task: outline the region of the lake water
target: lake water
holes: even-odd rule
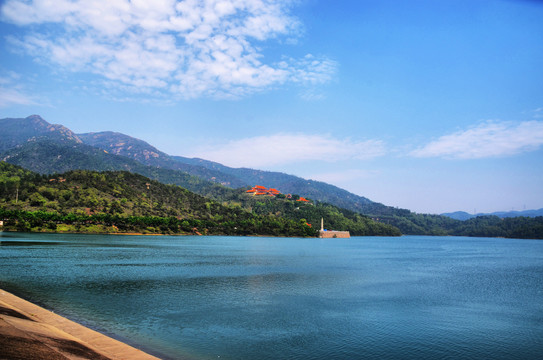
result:
[[[543,352],[543,241],[479,238],[406,236],[398,238],[356,237],[349,239],[311,239],[242,237],[110,236],[0,233],[0,287],[86,325],[164,358],[183,359],[541,359]]]

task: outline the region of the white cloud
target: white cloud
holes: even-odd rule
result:
[[[309,178],[333,184],[337,184],[352,183],[352,182],[364,179],[373,178],[381,174],[376,170],[352,169],[346,169],[348,170],[337,171],[333,172],[321,173],[308,176]]]
[[[532,112],[534,118],[543,118],[543,109],[541,106],[540,108],[534,109]]]
[[[28,96],[15,89],[11,89],[0,86],[0,107],[7,107],[13,105],[31,105],[36,103]]]
[[[24,37],[10,37],[11,44],[44,62],[70,70],[95,73],[126,88],[149,93],[150,89],[183,98],[207,96],[216,97],[238,97],[289,82],[311,85],[328,82],[336,71],[336,63],[329,59],[315,57],[309,54],[301,59],[287,58],[277,62],[265,62],[261,47],[266,40],[297,35],[300,23],[288,13],[293,0],[156,0],[151,2],[143,0],[70,0],[7,0],[1,9],[2,19],[28,29]]]
[[[466,130],[456,132],[452,134],[445,135],[410,153],[413,157],[440,157],[462,159],[472,159],[509,156],[524,152],[536,150],[543,145],[543,121],[526,121],[518,123],[489,121]]]
[[[36,104],[32,96],[25,94],[23,90],[17,83],[19,79],[19,75],[15,73],[11,72],[4,76],[0,76],[0,107],[6,107],[14,105],[32,105]]]
[[[243,167],[258,168],[307,161],[320,161],[331,162],[356,159],[361,160],[366,160],[385,155],[385,147],[382,141],[378,140],[353,141],[349,139],[338,139],[328,136],[300,134],[284,134],[280,133],[275,135],[253,137],[234,141],[211,148],[207,146],[199,151],[195,151],[191,156],[215,161],[233,167]]]

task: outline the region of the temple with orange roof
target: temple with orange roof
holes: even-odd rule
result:
[[[259,185],[255,185],[250,189],[245,191],[246,193],[251,194],[254,196],[269,196],[274,197],[282,194],[278,189],[272,188],[267,188],[264,186]],[[309,200],[304,197],[300,197],[295,201],[310,203],[310,200]],[[287,199],[291,199],[294,197],[290,194],[286,194],[285,196]]]
[[[263,195],[274,196],[281,194],[282,193],[278,190],[274,188],[269,188],[269,189],[265,187],[260,185],[257,185],[252,188],[246,191],[246,193],[250,193],[254,195],[263,196]]]

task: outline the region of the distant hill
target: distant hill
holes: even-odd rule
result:
[[[524,217],[534,217],[543,216],[543,208],[541,209],[534,210],[514,211],[500,212],[496,212],[489,214],[479,214],[476,216],[485,215],[493,215],[497,216],[501,218]]]
[[[100,149],[81,143],[66,141],[61,142],[46,139],[35,141],[29,141],[0,154],[0,161],[5,161],[32,171],[44,174],[61,173],[72,170],[116,171],[121,170],[133,172],[167,184],[178,185],[201,195],[213,198],[221,198],[232,192],[233,190],[216,183],[191,175],[186,172],[143,165],[137,161],[121,156],[110,154]]]
[[[458,212],[444,213],[440,215],[444,216],[457,220],[463,221],[471,219],[476,217],[476,215],[473,215],[466,212],[460,211],[456,211]]]
[[[283,193],[302,194],[313,199],[318,201],[332,204],[339,207],[363,213],[368,205],[374,204],[374,202],[364,197],[359,196],[337,187],[323,182],[313,180],[309,180],[279,172],[274,172],[245,168],[231,168],[215,162],[196,158],[189,158],[177,156],[172,156],[172,158],[180,162],[194,165],[198,165],[237,177],[247,184],[262,184],[268,187],[280,189]]]
[[[82,169],[102,171],[113,170],[121,170],[134,171],[142,165],[135,161],[110,154],[97,148],[76,141],[64,139],[63,141],[58,141],[47,138],[36,140],[30,140],[22,144],[8,150],[0,154],[0,160],[8,162],[25,168],[33,171],[45,174],[60,173],[77,169]]]
[[[104,150],[111,154],[123,156],[149,166],[173,170],[177,170],[182,171],[209,181],[216,182],[232,188],[237,188],[250,185],[233,176],[201,166],[184,163],[175,160],[169,155],[157,149],[143,140],[137,139],[121,133],[105,131],[107,132],[87,133],[76,135],[86,144]]]
[[[356,195],[332,185],[317,181],[304,179],[299,177],[282,173],[243,168],[231,168],[218,163],[201,159],[176,156],[171,156],[160,151],[146,142],[120,133],[108,132],[78,134],[82,141],[87,144],[106,150],[111,153],[131,158],[149,166],[184,171],[192,175],[211,181],[219,182],[223,185],[233,188],[263,184],[269,187],[279,188],[284,193],[302,194],[318,201],[328,203],[354,211],[362,212],[365,205],[373,203],[369,199]]]
[[[0,153],[29,141],[46,140],[50,140],[63,142],[66,141],[78,143],[82,142],[77,135],[67,128],[61,125],[51,124],[47,122],[37,115],[33,115],[23,119],[18,119],[10,118],[0,119],[0,129],[1,133],[0,148]]]
[[[449,217],[453,219],[464,221],[481,216],[496,216],[500,218],[526,217],[534,217],[543,216],[543,208],[536,210],[512,211],[503,212],[483,213],[479,213],[474,215],[466,212],[458,211],[459,212],[445,213],[441,214],[441,215]]]

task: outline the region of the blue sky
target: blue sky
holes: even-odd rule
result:
[[[437,213],[460,210],[474,212],[543,208],[543,2],[519,0],[322,1],[318,0],[274,1],[257,0],[155,1],[98,0],[94,1],[5,0],[0,2],[0,118],[38,114],[51,123],[60,123],[77,132],[116,131],[140,138],[170,154],[210,159],[227,165],[285,172],[307,178],[325,181],[378,202],[423,213]]]

